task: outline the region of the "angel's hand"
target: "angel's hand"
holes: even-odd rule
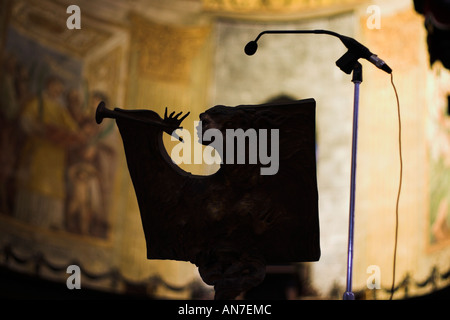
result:
[[[178,120],[179,116],[184,112],[180,112],[174,116],[175,112],[172,112],[168,117],[167,112],[167,108],[166,106],[165,111],[163,122],[169,125],[174,128],[173,130],[177,129],[181,129],[180,125],[185,118],[191,113],[189,112],[187,113],[179,119]]]
[[[164,116],[163,123],[168,125],[169,126],[163,130],[170,135],[174,135],[181,141],[183,140],[173,132],[177,129],[182,129],[181,124],[184,119],[191,113],[189,112],[187,113],[180,118],[178,117],[183,114],[180,112],[174,116],[175,112],[172,112],[168,117],[167,112],[167,108],[166,106]]]

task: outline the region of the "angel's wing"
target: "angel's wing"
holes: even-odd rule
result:
[[[279,133],[278,150],[278,159],[274,156],[273,161],[278,160],[276,170],[272,170],[272,174],[263,175],[258,177],[258,183],[254,186],[250,196],[253,200],[252,216],[254,216],[253,223],[263,229],[263,235],[259,237],[257,246],[261,248],[266,261],[276,263],[284,263],[300,261],[317,261],[320,256],[318,203],[318,193],[316,173],[316,156],[315,99],[304,99],[304,100],[256,105],[243,105],[235,107],[236,111],[240,110],[250,115],[251,119],[249,126],[258,130],[265,129],[269,131],[276,129]],[[259,167],[268,166],[260,162]]]

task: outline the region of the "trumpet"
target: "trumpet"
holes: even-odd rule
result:
[[[126,119],[142,123],[160,128],[165,132],[183,142],[183,139],[173,132],[177,129],[183,129],[179,125],[189,114],[189,112],[182,117],[181,119],[177,119],[181,112],[174,118],[172,117],[173,113],[167,118],[167,107],[166,109],[165,116],[163,121],[159,121],[150,119],[145,119],[138,117],[138,112],[145,111],[147,110],[124,110],[119,108],[115,108],[113,110],[106,108],[104,101],[101,101],[97,107],[95,115],[95,119],[97,124],[101,124],[104,118],[120,119]],[[163,122],[165,121],[172,121],[173,124]]]

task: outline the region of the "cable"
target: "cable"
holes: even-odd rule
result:
[[[403,166],[402,152],[401,135],[402,131],[401,130],[401,123],[400,106],[398,94],[393,80],[393,73],[391,73],[391,83],[393,87],[396,98],[397,103],[398,121],[398,133],[399,153],[400,169],[399,184],[396,204],[395,230],[394,254],[393,261],[393,273],[390,300],[392,300],[394,292],[395,281],[396,265],[397,248],[398,240],[398,233],[399,203],[401,190],[402,186]]]

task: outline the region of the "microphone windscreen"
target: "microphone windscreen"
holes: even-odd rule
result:
[[[251,41],[245,46],[244,51],[245,53],[250,56],[251,55],[255,54],[255,53],[257,50],[257,42],[255,41]]]

